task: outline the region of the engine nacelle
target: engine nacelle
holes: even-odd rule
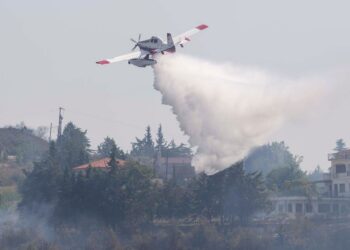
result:
[[[132,64],[139,67],[144,67],[153,65],[157,63],[157,61],[153,59],[149,59],[143,58],[145,59],[134,58],[136,59],[131,59],[127,62],[130,64]]]

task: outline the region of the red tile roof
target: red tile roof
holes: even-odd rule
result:
[[[93,168],[102,168],[100,169],[108,168],[108,164],[110,160],[110,158],[108,157],[93,161],[86,164],[78,166],[73,168],[75,170],[86,170],[90,165]],[[119,166],[124,166],[126,162],[125,160],[116,159],[118,167]]]

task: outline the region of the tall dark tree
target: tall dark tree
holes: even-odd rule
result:
[[[146,155],[148,155],[152,156],[154,153],[154,143],[152,137],[151,130],[150,126],[147,126],[145,136],[144,135],[145,149]]]
[[[109,137],[106,137],[102,143],[98,146],[98,152],[99,156],[104,157],[109,157],[111,153],[113,148],[115,148],[115,157],[119,159],[125,160],[126,159],[126,155],[125,154],[116,144],[114,139]]]
[[[142,157],[146,157],[153,158],[155,153],[155,149],[154,144],[152,137],[151,130],[150,126],[148,126],[147,125],[145,134],[142,140],[138,138],[136,138],[136,142],[132,143],[132,150],[130,154],[131,156]]]
[[[117,167],[118,167],[116,155],[117,155],[117,148],[115,144],[113,144],[110,152],[110,162],[109,160],[108,165],[111,169],[110,172],[111,174],[115,174],[116,170],[117,172]]]
[[[220,203],[222,203],[222,216],[232,223],[234,223],[234,218],[238,216],[240,224],[246,224],[253,213],[262,209],[267,205],[267,194],[265,190],[262,178],[261,173],[245,173],[242,164],[237,164],[236,166],[229,168],[224,172],[221,180],[223,189],[222,192]]]
[[[156,148],[157,152],[160,151],[160,152],[164,151],[165,147],[166,147],[166,143],[163,133],[161,123],[158,128],[156,142]]]
[[[192,201],[193,207],[196,214],[205,216],[210,220],[214,217],[220,217],[222,222],[225,220],[234,223],[237,217],[239,219],[239,223],[245,224],[252,214],[257,211],[264,208],[267,204],[267,194],[260,174],[256,173],[245,173],[243,167],[243,163],[239,162],[226,169],[211,176],[208,176],[204,174],[199,175],[194,182],[191,184],[193,192]]]
[[[343,139],[338,139],[336,142],[336,148],[335,146],[334,151],[338,152],[342,151],[346,149],[346,144]]]
[[[86,135],[87,132],[82,130],[74,125],[74,124],[70,122],[65,127],[61,137],[57,144],[58,157],[61,165],[64,167],[72,168],[79,165],[87,163],[89,161],[90,145],[89,140]]]

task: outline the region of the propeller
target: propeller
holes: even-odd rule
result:
[[[138,39],[138,41],[137,41],[132,38],[130,40],[135,43],[135,45],[132,49],[133,52],[136,48],[137,47],[139,46],[139,43],[141,39],[141,34],[139,34]]]

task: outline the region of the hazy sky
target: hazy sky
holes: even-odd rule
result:
[[[133,45],[128,38],[136,38],[140,32],[143,38],[153,35],[165,35],[167,31],[176,34],[205,22],[211,28],[193,38],[193,42],[180,52],[217,62],[226,62],[257,67],[288,78],[299,78],[313,76],[322,78],[330,72],[342,69],[341,81],[347,83],[350,61],[349,2],[336,0],[331,1],[311,0],[219,1],[131,1],[91,0],[59,1],[37,0],[28,1],[0,0],[0,126],[23,122],[31,126],[57,124],[58,105],[65,107],[64,122],[72,121],[82,128],[87,130],[93,146],[102,141],[105,136],[112,136],[122,148],[129,149],[134,136],[142,137],[145,125],[150,124],[155,132],[157,125],[162,123],[166,137],[181,141],[186,141],[169,107],[161,105],[161,95],[153,89],[153,76],[151,68],[142,69],[122,63],[102,67],[93,63],[97,60],[129,52]],[[304,156],[303,169],[311,170],[319,163],[324,170],[328,168],[327,153],[331,152],[337,138],[344,138],[350,145],[349,87],[344,86],[336,96],[322,101],[317,109],[309,115],[287,124],[274,134],[269,140],[284,140],[290,147],[293,153]],[[331,87],[334,79],[328,76],[327,81]]]

